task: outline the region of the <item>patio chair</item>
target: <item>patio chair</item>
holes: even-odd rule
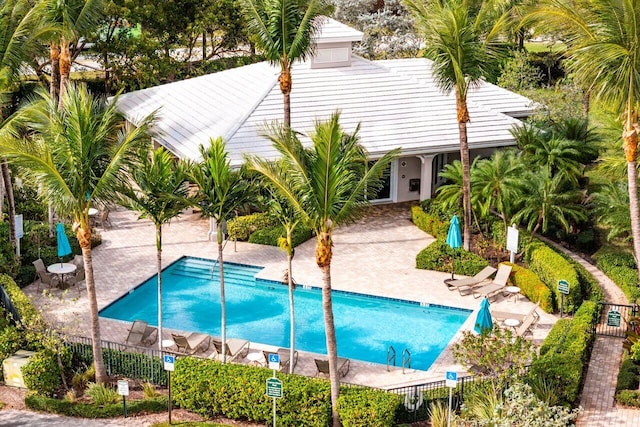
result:
[[[109,209],[105,209],[100,212],[100,216],[99,219],[101,228],[106,229],[108,224],[109,228],[110,227],[112,226],[110,221],[109,218],[109,213],[110,213]]]
[[[246,340],[235,338],[226,339],[226,349],[225,353],[228,361],[233,361],[238,358],[242,359],[242,358],[246,357],[250,349],[250,343]],[[214,353],[208,357],[222,360],[223,350],[222,341],[213,337],[212,340],[214,347]]]
[[[522,321],[522,322],[517,328],[515,332],[517,336],[523,337],[528,334],[533,335],[533,329],[539,319],[539,316],[536,311],[537,305],[534,309],[530,311],[527,315]]]
[[[539,318],[539,316],[536,310],[539,306],[539,302],[534,305],[534,306],[529,312],[525,314],[509,312],[505,311],[495,311],[491,310],[491,314],[494,319],[501,322],[508,318],[517,320],[523,322],[527,317],[532,316]]]
[[[329,366],[329,360],[315,359],[314,360],[317,370],[316,376],[319,376],[321,374],[329,375],[330,371]],[[340,377],[344,377],[348,374],[350,367],[350,359],[344,358],[338,358],[337,365],[338,363],[338,373]]]
[[[75,255],[73,260],[70,262],[73,264],[77,267],[78,270],[84,270],[84,259],[82,255]]]
[[[132,325],[130,329],[127,337],[124,343],[134,346],[149,346],[153,344],[157,341],[158,337],[158,332],[157,328],[148,325],[147,322],[140,320],[135,320]]]
[[[512,269],[512,267],[502,263],[499,268],[493,281],[485,285],[473,288],[472,291],[474,298],[486,297],[489,301],[493,301],[497,295],[505,289]]]
[[[284,348],[280,348],[275,352],[279,355],[280,367],[281,365],[280,372],[289,372],[289,365],[291,361],[290,350]],[[293,367],[297,366],[298,356],[298,351],[294,351],[293,358]],[[263,353],[265,360],[268,366],[269,358],[269,354],[274,352],[267,351],[263,351]]]
[[[491,266],[487,266],[482,270],[472,277],[461,279],[445,279],[444,282],[447,286],[450,291],[458,289],[461,293],[467,289],[471,289],[472,287],[481,283],[488,279],[488,278],[498,270]]]
[[[39,280],[37,291],[41,290],[40,289],[40,284],[47,284],[49,289],[59,284],[59,276],[48,272],[44,263],[42,259],[39,258],[32,262],[36,270],[36,276],[34,277],[34,281]]]
[[[210,347],[211,342],[211,338],[208,334],[197,333],[193,332],[188,336],[172,333],[171,335],[174,342],[178,350],[185,353],[193,354],[199,351],[199,349],[205,342],[207,343],[206,347],[201,351],[207,351]]]
[[[69,277],[66,282],[70,286],[76,286],[78,291],[78,294],[80,294],[80,288],[79,283],[85,280],[85,272],[84,268],[79,268],[79,266],[76,270],[75,274]]]

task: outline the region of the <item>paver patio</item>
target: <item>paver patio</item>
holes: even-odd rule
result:
[[[480,300],[449,291],[442,281],[451,274],[415,269],[416,254],[433,241],[432,237],[423,232],[411,223],[409,206],[405,204],[369,207],[366,216],[354,224],[336,230],[334,238],[334,255],[332,261],[332,287],[336,289],[404,299],[426,303],[466,308],[474,310],[461,330],[472,329]],[[92,251],[99,309],[101,309],[156,273],[155,231],[150,221],[138,219],[135,213],[119,209],[110,213],[112,228],[102,231],[103,244]],[[350,372],[343,380],[350,383],[389,388],[444,379],[444,372],[454,370],[462,373],[464,368],[454,363],[450,350],[446,350],[428,371],[392,369],[388,373],[385,365],[353,361]],[[163,229],[163,266],[167,265],[185,255],[216,259],[217,255],[217,244],[208,240],[208,221],[197,214],[188,214],[177,219]],[[86,291],[83,285],[80,295],[73,288],[65,292],[55,290],[47,297],[36,292],[36,287],[33,283],[24,290],[45,313],[50,322],[70,334],[89,336],[89,317]],[[277,248],[241,242],[229,242],[224,249],[224,260],[264,266],[258,277],[281,281],[286,268],[286,255]],[[322,277],[314,259],[315,238],[297,247],[293,265],[293,275],[297,283],[322,287]],[[123,343],[130,323],[106,319],[100,319],[102,339]],[[533,304],[521,296],[518,302],[501,298],[491,305],[496,309],[524,313],[529,311]],[[546,335],[557,318],[542,312],[541,319],[534,332],[534,340],[539,343]],[[316,370],[312,354],[302,352],[295,373],[314,375]],[[252,349],[273,349],[269,346],[251,342]],[[164,337],[169,339],[171,330],[164,330]],[[459,332],[452,341],[462,337]]]

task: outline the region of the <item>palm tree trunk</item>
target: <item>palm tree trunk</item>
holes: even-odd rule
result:
[[[279,77],[279,83],[282,94],[283,92],[284,116],[284,123],[286,128],[289,129],[291,125],[290,109],[290,95],[292,87],[292,81],[290,64],[286,58],[284,58],[281,67],[281,73]]]
[[[85,281],[87,289],[87,295],[89,302],[91,321],[92,352],[93,352],[96,383],[101,384],[105,383],[107,378],[105,369],[101,344],[101,338],[98,307],[97,302],[91,251],[91,227],[82,228],[82,226],[77,229],[76,234],[83,254],[85,271]]]
[[[162,344],[163,331],[162,320],[162,224],[156,224],[156,236],[157,258],[157,265],[158,277],[157,281],[158,285],[157,291],[158,317],[158,346],[161,353],[163,349]]]
[[[50,45],[51,76],[50,79],[50,94],[52,101],[56,101],[58,96],[59,88],[59,63],[60,51],[59,47],[55,42],[51,42]]]
[[[222,223],[218,221],[217,232],[218,254],[219,280],[220,284],[221,323],[221,327],[222,357],[222,364],[226,363],[226,305],[225,294],[224,275],[223,252],[223,240]]]
[[[10,243],[13,248],[17,247],[16,246],[15,223],[15,215],[16,215],[14,198],[13,189],[11,178],[10,171],[7,160],[3,158],[1,166],[2,173],[5,189],[7,200],[7,207],[9,219],[9,231]]]
[[[62,109],[62,100],[66,91],[69,80],[70,75],[71,63],[71,57],[69,48],[69,44],[64,37],[61,41],[60,52],[60,59],[59,63],[60,73],[59,105],[59,109]]]
[[[288,246],[287,250],[288,256],[288,283],[289,297],[290,319],[290,357],[292,358],[295,353],[295,324],[294,301],[294,293],[292,273],[292,258],[293,260],[292,247],[291,230],[287,230],[287,242]],[[294,363],[289,362],[289,373],[293,375],[294,369]]]
[[[471,234],[470,228],[471,220],[471,206],[470,163],[468,143],[467,126],[469,118],[466,100],[461,98],[458,91],[456,89],[457,109],[457,114],[459,130],[460,148],[463,184],[462,186],[463,194],[463,213],[464,217],[463,234],[463,248],[468,251],[470,250]]]
[[[640,210],[638,200],[638,182],[637,161],[638,139],[638,132],[640,128],[636,122],[635,112],[629,105],[627,108],[627,116],[625,122],[625,131],[623,132],[624,150],[627,163],[628,184],[631,230],[633,241],[634,252],[638,273],[639,281],[640,279]]]

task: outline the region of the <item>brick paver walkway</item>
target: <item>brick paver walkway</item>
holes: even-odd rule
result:
[[[576,423],[577,427],[599,427],[622,426],[636,427],[640,426],[640,410],[617,407],[614,400],[616,383],[623,352],[622,339],[613,337],[597,336],[594,345],[580,401],[583,412]],[[582,265],[597,279],[603,289],[606,301],[619,304],[628,304],[627,298],[617,285],[601,271],[590,263],[578,256],[559,246],[555,245]]]

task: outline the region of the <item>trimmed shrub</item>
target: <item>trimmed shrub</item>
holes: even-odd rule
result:
[[[448,222],[435,215],[425,212],[421,206],[413,206],[411,209],[411,219],[414,224],[423,231],[438,239],[446,239],[449,226]]]
[[[34,394],[25,396],[25,404],[31,410],[48,412],[67,416],[93,419],[98,418],[112,418],[122,416],[123,408],[121,403],[111,404],[102,406],[94,404],[71,402],[67,400],[61,400]],[[127,414],[144,413],[154,413],[165,412],[167,409],[168,401],[166,397],[158,397],[153,399],[139,400],[127,400]]]
[[[640,390],[622,390],[616,394],[616,400],[618,404],[626,406],[635,407],[640,407]]]
[[[342,391],[337,402],[342,424],[345,427],[389,427],[395,425],[394,420],[394,416],[401,404],[401,396],[399,395],[382,392],[378,390],[354,388],[347,388]]]
[[[26,365],[21,368],[25,385],[30,390],[42,395],[51,396],[61,387],[61,374],[57,359],[57,355],[45,350],[41,350],[34,354]]]
[[[251,243],[261,244],[274,246],[278,246],[278,238],[286,236],[286,232],[283,226],[275,226],[259,229],[251,234],[248,240]],[[313,233],[311,229],[299,225],[299,226],[295,228],[292,234],[292,239],[293,247],[296,247],[310,239],[312,237]]]
[[[269,213],[255,213],[250,215],[240,216],[235,218],[227,222],[227,231],[230,240],[243,241],[248,241],[251,234],[260,229],[268,227],[272,227],[276,225],[276,221],[267,214]]]
[[[573,267],[565,258],[543,243],[538,241],[533,243],[527,247],[525,255],[526,261],[530,268],[549,288],[554,296],[554,308],[558,307],[561,300],[561,295],[558,291],[558,280],[566,280],[570,286],[570,293],[564,297],[565,305],[565,311],[572,314],[579,307],[583,300],[583,292],[578,275]]]
[[[541,345],[539,357],[534,360],[529,371],[533,381],[545,381],[556,393],[560,404],[575,405],[577,402],[585,371],[590,355],[593,340],[592,329],[598,318],[598,308],[596,303],[589,301],[585,301],[576,312],[573,319],[562,319],[557,322]]]
[[[629,252],[610,247],[599,250],[593,257],[596,261],[597,267],[601,270],[618,285],[625,294],[631,303],[637,303],[640,299],[640,288],[638,285],[638,276],[635,261],[633,257]]]
[[[453,267],[456,274],[471,276],[475,275],[489,264],[486,260],[473,253],[464,250],[460,248],[455,250],[449,247],[444,241],[436,240],[418,254],[416,258],[416,268],[445,272],[451,272]]]
[[[550,313],[553,312],[553,298],[550,290],[533,272],[523,267],[509,263],[504,263],[512,267],[511,280],[514,285],[520,288],[520,292],[530,300],[534,302],[539,302],[541,308],[545,311]]]
[[[44,325],[44,320],[40,314],[33,305],[30,300],[18,286],[12,278],[8,275],[0,274],[0,284],[5,290],[9,296],[20,317],[22,324],[30,326],[37,325]]]
[[[639,371],[639,367],[633,360],[629,359],[625,359],[622,363],[619,371],[617,380],[616,391],[627,390],[637,390],[640,385],[640,382],[638,377]]]

